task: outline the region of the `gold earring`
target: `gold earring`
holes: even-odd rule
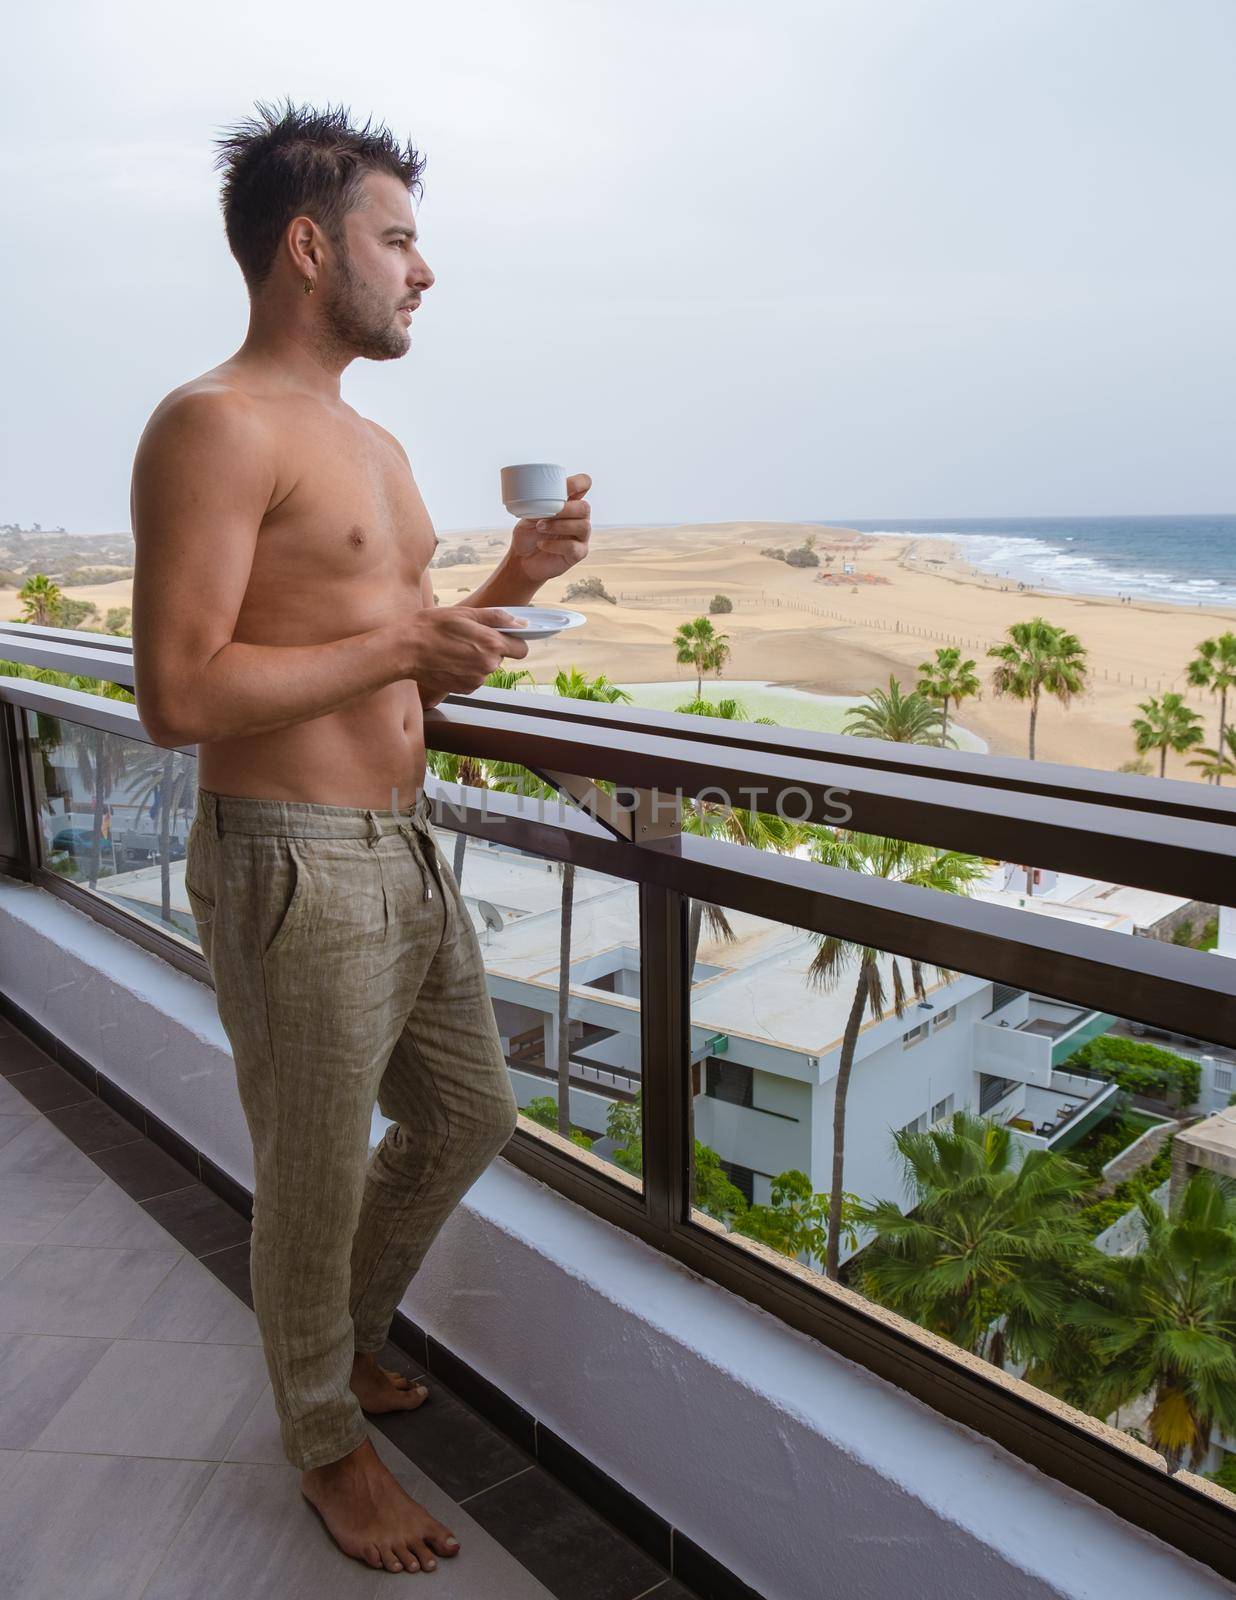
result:
[[[312,281],[306,277],[303,281],[303,291],[307,296],[314,292],[314,285]]]

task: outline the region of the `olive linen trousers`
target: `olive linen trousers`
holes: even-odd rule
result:
[[[232,1047],[239,1094],[252,1140],[255,1178],[250,1270],[254,1305],[287,1459],[303,1471],[337,1460],[367,1439],[364,1415],[349,1385],[354,1353],[380,1351],[399,1302],[443,1222],[516,1128],[517,1107],[488,992],[480,946],[453,873],[434,845],[427,795],[401,812],[227,795],[200,788],[187,846],[185,885],[215,987],[219,1016]],[[369,1157],[374,1100],[392,1124]]]

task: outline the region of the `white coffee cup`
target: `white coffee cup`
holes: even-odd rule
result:
[[[501,469],[501,497],[507,511],[518,518],[556,516],[566,504],[567,493],[564,469],[560,465],[549,463],[530,463],[507,466]]]

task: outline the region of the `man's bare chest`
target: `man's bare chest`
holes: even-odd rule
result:
[[[353,603],[371,607],[375,601],[419,598],[420,582],[437,544],[431,521],[402,451],[372,429],[317,427],[289,438],[280,460],[282,484],[276,502],[262,521],[245,606],[268,605],[274,593],[303,616],[306,604],[340,608],[340,620],[350,620]]]

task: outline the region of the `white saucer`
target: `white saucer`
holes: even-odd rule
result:
[[[505,605],[500,608],[515,617],[527,619],[525,626],[499,627],[495,631],[528,639],[546,639],[562,631],[583,626],[587,620],[585,615],[577,611],[554,607],[526,605]]]

